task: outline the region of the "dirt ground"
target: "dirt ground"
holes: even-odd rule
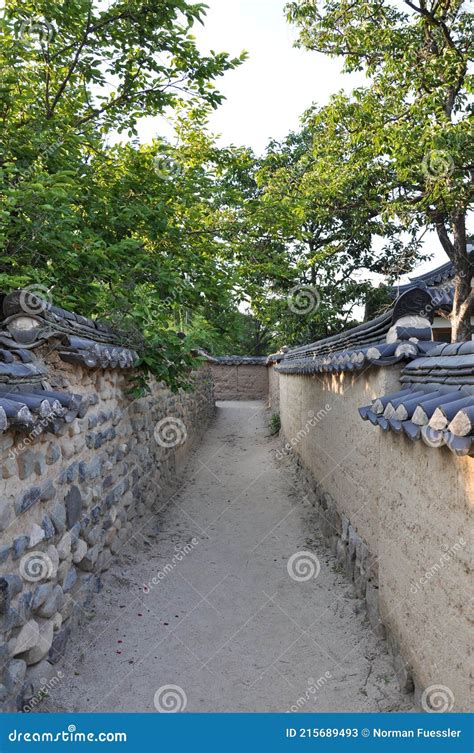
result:
[[[312,508],[297,483],[290,464],[277,463],[273,457],[280,441],[268,437],[268,418],[262,402],[219,402],[217,416],[198,449],[192,453],[179,486],[162,511],[138,522],[135,535],[108,571],[103,574],[104,588],[96,601],[97,614],[71,640],[60,680],[38,711],[145,712],[182,710],[191,712],[376,711],[411,710],[410,699],[400,694],[385,643],[373,635],[361,601],[327,549],[320,542]],[[295,580],[290,574],[289,559],[298,552],[310,552],[315,571],[309,580]]]

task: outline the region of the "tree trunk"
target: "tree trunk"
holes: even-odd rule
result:
[[[472,286],[474,275],[474,254],[468,254],[467,247],[465,221],[465,215],[461,214],[454,217],[453,230],[453,241],[450,239],[443,221],[437,222],[436,227],[441,244],[455,268],[454,287],[454,301],[450,318],[452,327],[452,342],[472,339],[472,331],[471,318],[473,314],[474,295]]]

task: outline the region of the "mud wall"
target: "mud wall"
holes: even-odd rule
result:
[[[369,404],[374,397],[399,389],[399,367],[380,369],[373,367],[359,375],[352,373],[310,376],[280,375],[280,406],[284,451],[294,454],[303,480],[318,512],[323,533],[335,556],[354,582],[359,595],[365,599],[372,629],[380,636],[388,639],[401,687],[408,692],[414,689],[417,701],[436,686],[442,686],[442,696],[455,711],[467,711],[472,686],[467,665],[469,620],[466,606],[472,562],[470,550],[474,496],[474,458],[457,458],[446,448],[434,449],[400,435],[385,433],[360,419],[357,408]]]
[[[268,366],[268,390],[269,406],[273,413],[279,413],[280,407],[280,392],[279,373],[276,371],[274,363]]]
[[[268,371],[266,364],[251,364],[234,365],[218,364],[212,363],[211,369],[215,387],[215,396],[216,400],[243,400],[266,399],[268,395]]]

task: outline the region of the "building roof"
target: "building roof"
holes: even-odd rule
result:
[[[429,290],[413,288],[398,298],[390,310],[378,317],[342,333],[305,346],[289,349],[280,360],[276,369],[282,373],[295,374],[309,374],[321,372],[354,371],[372,364],[387,366],[424,354],[432,347],[430,323],[434,317],[435,309],[432,296]],[[398,321],[404,321],[402,326],[396,327]],[[422,321],[426,322],[426,326],[419,326]],[[389,332],[394,336],[390,341]]]
[[[474,454],[474,341],[449,344],[433,342],[430,326],[439,303],[439,291],[425,287],[411,287],[396,300],[392,308],[380,317],[338,335],[304,346],[288,350],[275,367],[280,373],[307,375],[323,372],[333,373],[357,370],[374,365],[383,367],[405,362],[400,378],[401,390],[379,397],[370,404],[359,409],[360,416],[386,432],[391,431],[407,436],[412,441],[421,440],[431,447],[447,446],[456,455]]]
[[[402,390],[377,398],[369,405],[359,409],[360,416],[383,430],[403,434],[413,441],[422,441],[429,446],[437,448],[447,446],[455,455],[467,455],[474,452],[474,341],[438,345],[424,357],[413,360],[404,368],[401,378]]]
[[[47,342],[57,350],[63,361],[81,364],[90,368],[130,368],[138,361],[138,354],[133,350],[123,347],[120,343],[122,337],[105,323],[70,312],[53,305],[27,290],[19,290],[0,297],[0,346],[6,346],[11,352],[19,349],[32,350]]]
[[[63,310],[26,290],[0,296],[0,432],[12,428],[35,434],[45,431],[54,433],[77,416],[82,417],[95,399],[95,395],[85,396],[50,388],[48,369],[36,349],[47,343],[50,349],[57,352],[62,360],[93,368],[125,368],[133,366],[138,358],[137,352],[119,345],[119,336],[106,324]]]
[[[210,356],[207,354],[203,354],[210,362],[219,365],[231,366],[254,365],[266,365],[267,361],[267,356],[239,356],[241,355],[233,356]]]
[[[443,264],[423,274],[410,277],[410,282],[398,285],[394,285],[391,289],[391,293],[394,298],[415,287],[430,288],[433,295],[436,290],[443,291],[444,295],[441,298],[441,307],[451,309],[452,307],[454,295],[454,287],[451,283],[455,275],[455,268],[453,262],[448,261]],[[470,258],[473,259],[474,252],[471,245],[469,252]]]

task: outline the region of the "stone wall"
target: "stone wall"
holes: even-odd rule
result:
[[[442,695],[456,711],[467,711],[472,686],[467,665],[469,624],[466,606],[472,562],[469,543],[472,529],[472,505],[474,498],[474,458],[456,457],[446,448],[433,449],[420,442],[413,443],[403,435],[385,433],[360,419],[358,407],[369,404],[374,397],[399,389],[399,367],[373,368],[359,374],[350,372],[312,376],[280,375],[280,409],[285,450],[294,455],[304,484],[318,512],[322,532],[338,561],[353,580],[359,596],[365,598],[371,626],[378,636],[387,638],[401,687],[408,692],[414,689],[418,703],[424,691],[435,686],[443,685]]]
[[[239,400],[266,399],[268,395],[268,372],[266,364],[252,364],[232,365],[211,363],[211,369],[214,381],[215,389],[215,396],[216,400]]]
[[[55,671],[80,617],[89,611],[94,597],[101,590],[101,575],[124,542],[132,537],[140,519],[154,505],[166,497],[166,487],[175,477],[188,452],[205,428],[214,411],[212,375],[206,366],[193,374],[194,391],[173,394],[161,384],[151,383],[149,396],[134,400],[127,394],[130,384],[128,373],[119,369],[92,369],[63,362],[54,352],[39,349],[34,353],[48,364],[50,386],[86,396],[84,405],[78,417],[56,429],[34,436],[8,429],[0,438],[1,499],[0,504],[0,604],[2,675],[0,687],[0,698],[4,710],[25,710],[40,685]]]

